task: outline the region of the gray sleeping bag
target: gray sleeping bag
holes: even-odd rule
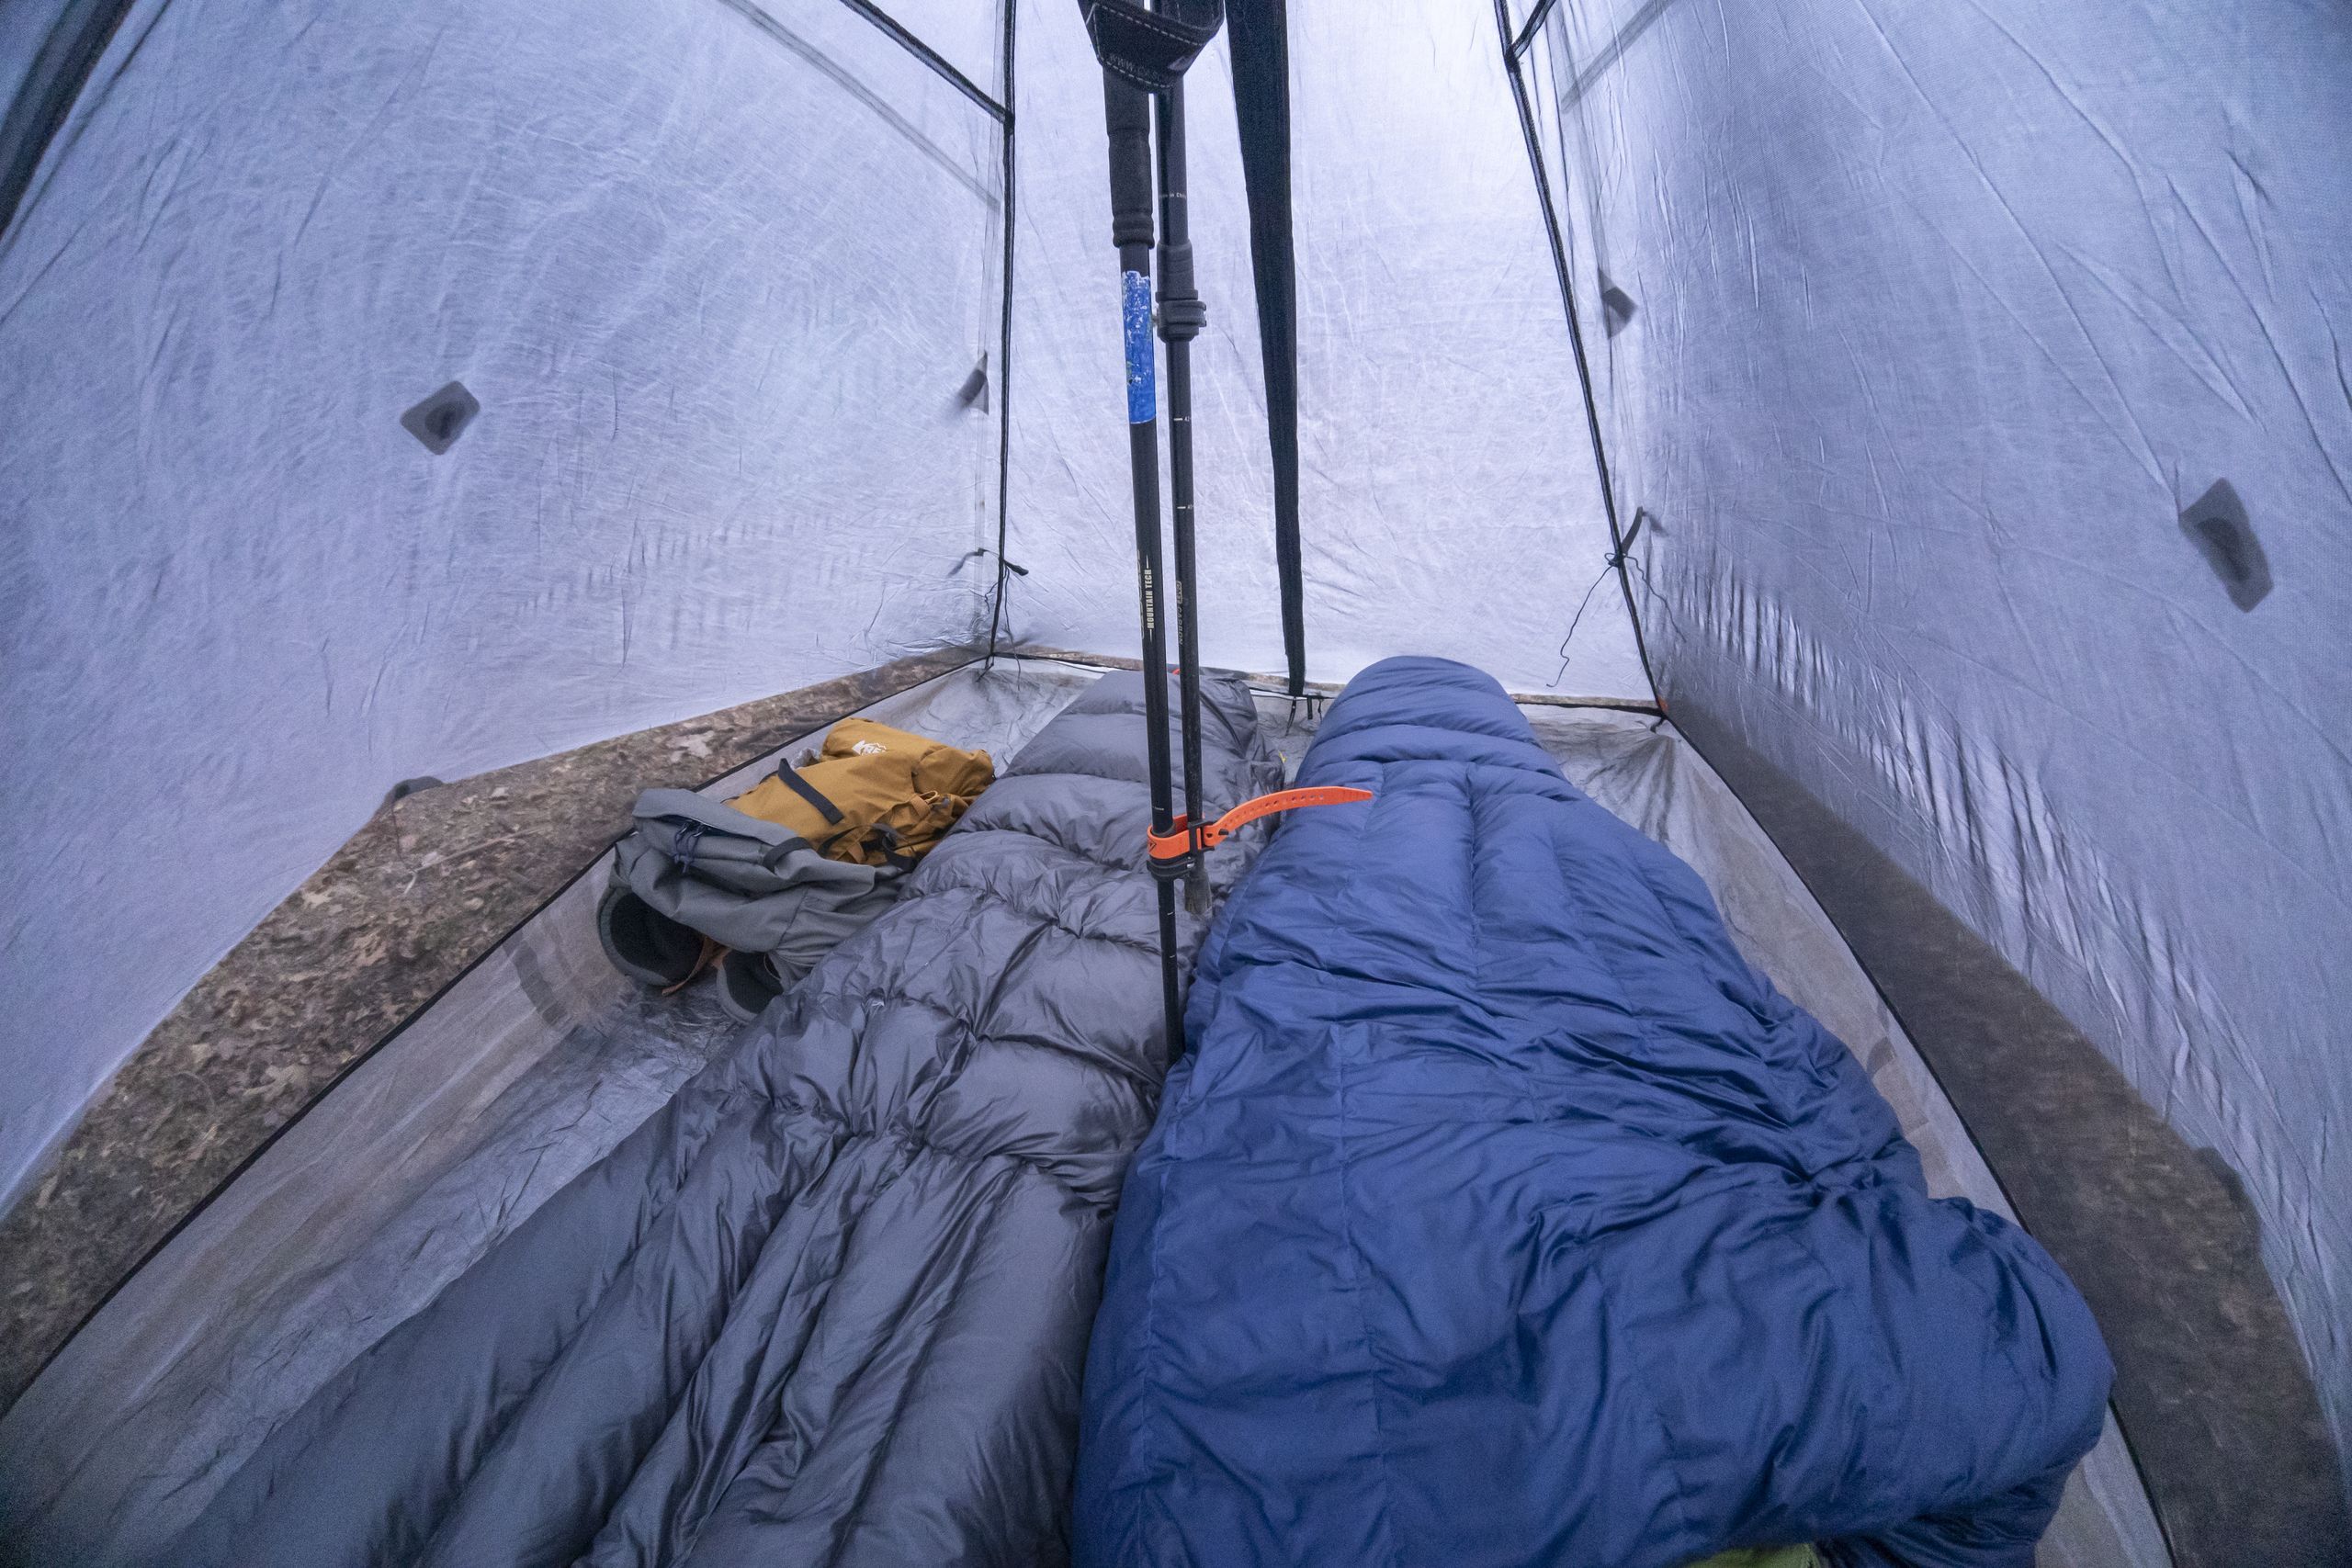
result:
[[[908,881],[901,900],[826,957],[719,1062],[281,1425],[166,1556],[173,1564],[858,1564],[1045,1563],[1063,1561],[1081,1372],[1112,1217],[1130,1156],[1151,1122],[1168,1055],[1159,1002],[1155,895],[1141,852],[1147,825],[1140,677],[1107,676],[1047,726]],[[1206,797],[1219,809],[1280,784],[1244,688],[1228,679],[1206,687]],[[1254,852],[1254,839],[1214,856],[1220,897]]]

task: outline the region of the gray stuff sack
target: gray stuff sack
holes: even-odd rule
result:
[[[658,789],[643,792],[633,808],[634,829],[616,848],[616,875],[653,909],[737,952],[769,954],[779,979],[787,987],[850,934],[872,920],[897,899],[904,874],[896,868],[857,865],[826,858],[788,828],[759,819],[691,790]]]

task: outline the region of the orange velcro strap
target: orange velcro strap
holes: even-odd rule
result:
[[[1298,808],[1367,801],[1373,798],[1373,791],[1345,786],[1315,786],[1280,791],[1244,801],[1211,823],[1193,829],[1184,815],[1177,815],[1168,834],[1148,833],[1150,856],[1156,860],[1178,859],[1194,851],[1214,848],[1228,835],[1250,823],[1274,814]]]

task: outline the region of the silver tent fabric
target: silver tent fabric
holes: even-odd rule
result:
[[[968,638],[991,577],[967,556],[995,534],[997,417],[957,394],[1001,333],[1002,134],[995,119],[839,0],[683,0],[548,9],[503,0],[446,7],[139,0],[114,38],[0,244],[0,738],[11,758],[0,873],[25,898],[0,958],[10,1018],[0,1039],[0,1195],[8,1195],[102,1080],[204,971],[357,828],[401,778],[460,776]],[[452,449],[436,457],[399,424],[403,410],[456,378],[483,405]],[[922,8],[959,18],[945,45],[991,81],[987,6]]]
[[[11,773],[8,804],[44,830],[10,842],[3,868],[20,886],[70,888],[0,956],[17,1011],[3,1058],[23,1088],[0,1111],[0,1193],[12,1193],[97,1087],[181,994],[406,777],[458,776],[969,637],[989,619],[1002,411],[1012,413],[1009,627],[1044,645],[1124,649],[1134,636],[1100,83],[1073,6],[1021,13],[1013,367],[1002,396],[1002,131],[994,118],[842,0],[680,0],[555,17],[500,0],[430,16],[319,0],[253,14],[207,0],[136,0],[0,243],[0,360],[29,369],[0,382],[0,502],[13,538],[0,738],[41,765]],[[1404,634],[1532,690],[1647,695],[1612,582],[1589,594],[1608,550],[1535,196],[1482,6],[1293,6],[1306,531],[1315,672],[1343,678]],[[1280,660],[1261,371],[1230,87],[1221,45],[1194,75],[1198,247],[1213,323],[1198,352],[1206,649],[1224,663],[1263,669]],[[918,1],[881,8],[986,94],[1005,92],[1002,6]],[[449,452],[432,456],[396,421],[451,379],[483,406]],[[82,812],[133,753],[155,760],[113,832]],[[957,396],[986,355],[989,397]],[[132,844],[184,846],[158,869]]]
[[[10,749],[0,871],[21,894],[4,942],[0,1202],[171,1002],[407,776],[463,774],[959,638],[987,619],[1001,412],[956,395],[1002,325],[1001,141],[993,119],[839,0],[597,0],[560,18],[503,0],[442,10],[136,0],[0,246],[0,738]],[[2352,1438],[2352,1180],[2339,1149],[2352,1083],[2339,1062],[2352,779],[2347,761],[2352,265],[2344,249],[2352,32],[2339,6],[2079,5],[1560,0],[1527,58],[1623,512],[1647,518],[1635,574],[1668,700],[1718,716],[1919,875],[2064,1008],[2185,1132],[2244,1175],[2340,1439]],[[1321,676],[1408,646],[1473,659],[1520,689],[1642,694],[1624,613],[1602,581],[1562,666],[1557,647],[1605,547],[1574,375],[1489,6],[1468,0],[1293,4],[1310,653]],[[1134,635],[1098,90],[1071,6],[1023,6],[1015,62],[997,59],[1002,8],[910,0],[887,7],[987,91],[1019,63],[1010,539],[1012,627],[1037,641],[1125,649]],[[1224,58],[1194,73],[1199,238],[1213,324],[1199,351],[1209,650],[1263,669],[1277,650],[1255,335]],[[2273,586],[2241,611],[2180,520],[2223,479],[2242,496]],[[452,378],[484,403],[455,448],[433,457],[396,417]],[[0,49],[39,37],[41,0],[0,10]]]
[[[890,0],[878,10],[941,57],[959,73],[1001,104],[1005,96],[1001,72],[1006,0]],[[790,6],[777,6],[777,15],[795,18],[799,13]]]
[[[1529,164],[1494,39],[1491,6],[1474,0],[1290,0],[1289,13],[1299,333],[1300,491],[1309,674],[1337,680],[1402,647],[1476,662],[1514,690],[1649,697],[1613,577],[1575,615],[1610,552],[1573,360]],[[1136,637],[1132,599],[1106,592],[1106,565],[1131,561],[1133,529],[1119,401],[1123,382],[1100,80],[1084,36],[1058,6],[1023,8],[1019,46],[1011,558],[1029,569],[1009,601],[1017,631],[1052,646],[1125,649]],[[1186,75],[1195,254],[1210,321],[1194,349],[1204,649],[1210,660],[1259,671],[1282,665],[1262,384],[1229,71],[1222,38]]]
[[[2351,168],[2336,152],[2352,119],[2352,20],[2340,6],[1845,3],[1724,8],[1675,0],[1572,0],[1553,9],[1535,51],[1551,175],[1567,221],[1623,505],[1649,512],[1645,609],[1668,699],[1715,716],[1921,879],[2055,1001],[2184,1134],[2242,1174],[2339,1442],[2352,1455],[2352,1168],[2342,1145],[2352,1094],[2342,1049],[2352,977],[2343,960],[2351,883],[2352,359]],[[2233,597],[2188,530],[2219,480],[2235,490],[2258,546]]]

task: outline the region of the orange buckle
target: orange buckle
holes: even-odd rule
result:
[[[1374,797],[1370,790],[1346,786],[1315,786],[1280,791],[1246,800],[1207,825],[1192,828],[1186,816],[1178,814],[1169,833],[1147,832],[1150,858],[1156,861],[1179,859],[1196,852],[1214,848],[1235,830],[1263,818],[1291,809],[1367,801]]]

